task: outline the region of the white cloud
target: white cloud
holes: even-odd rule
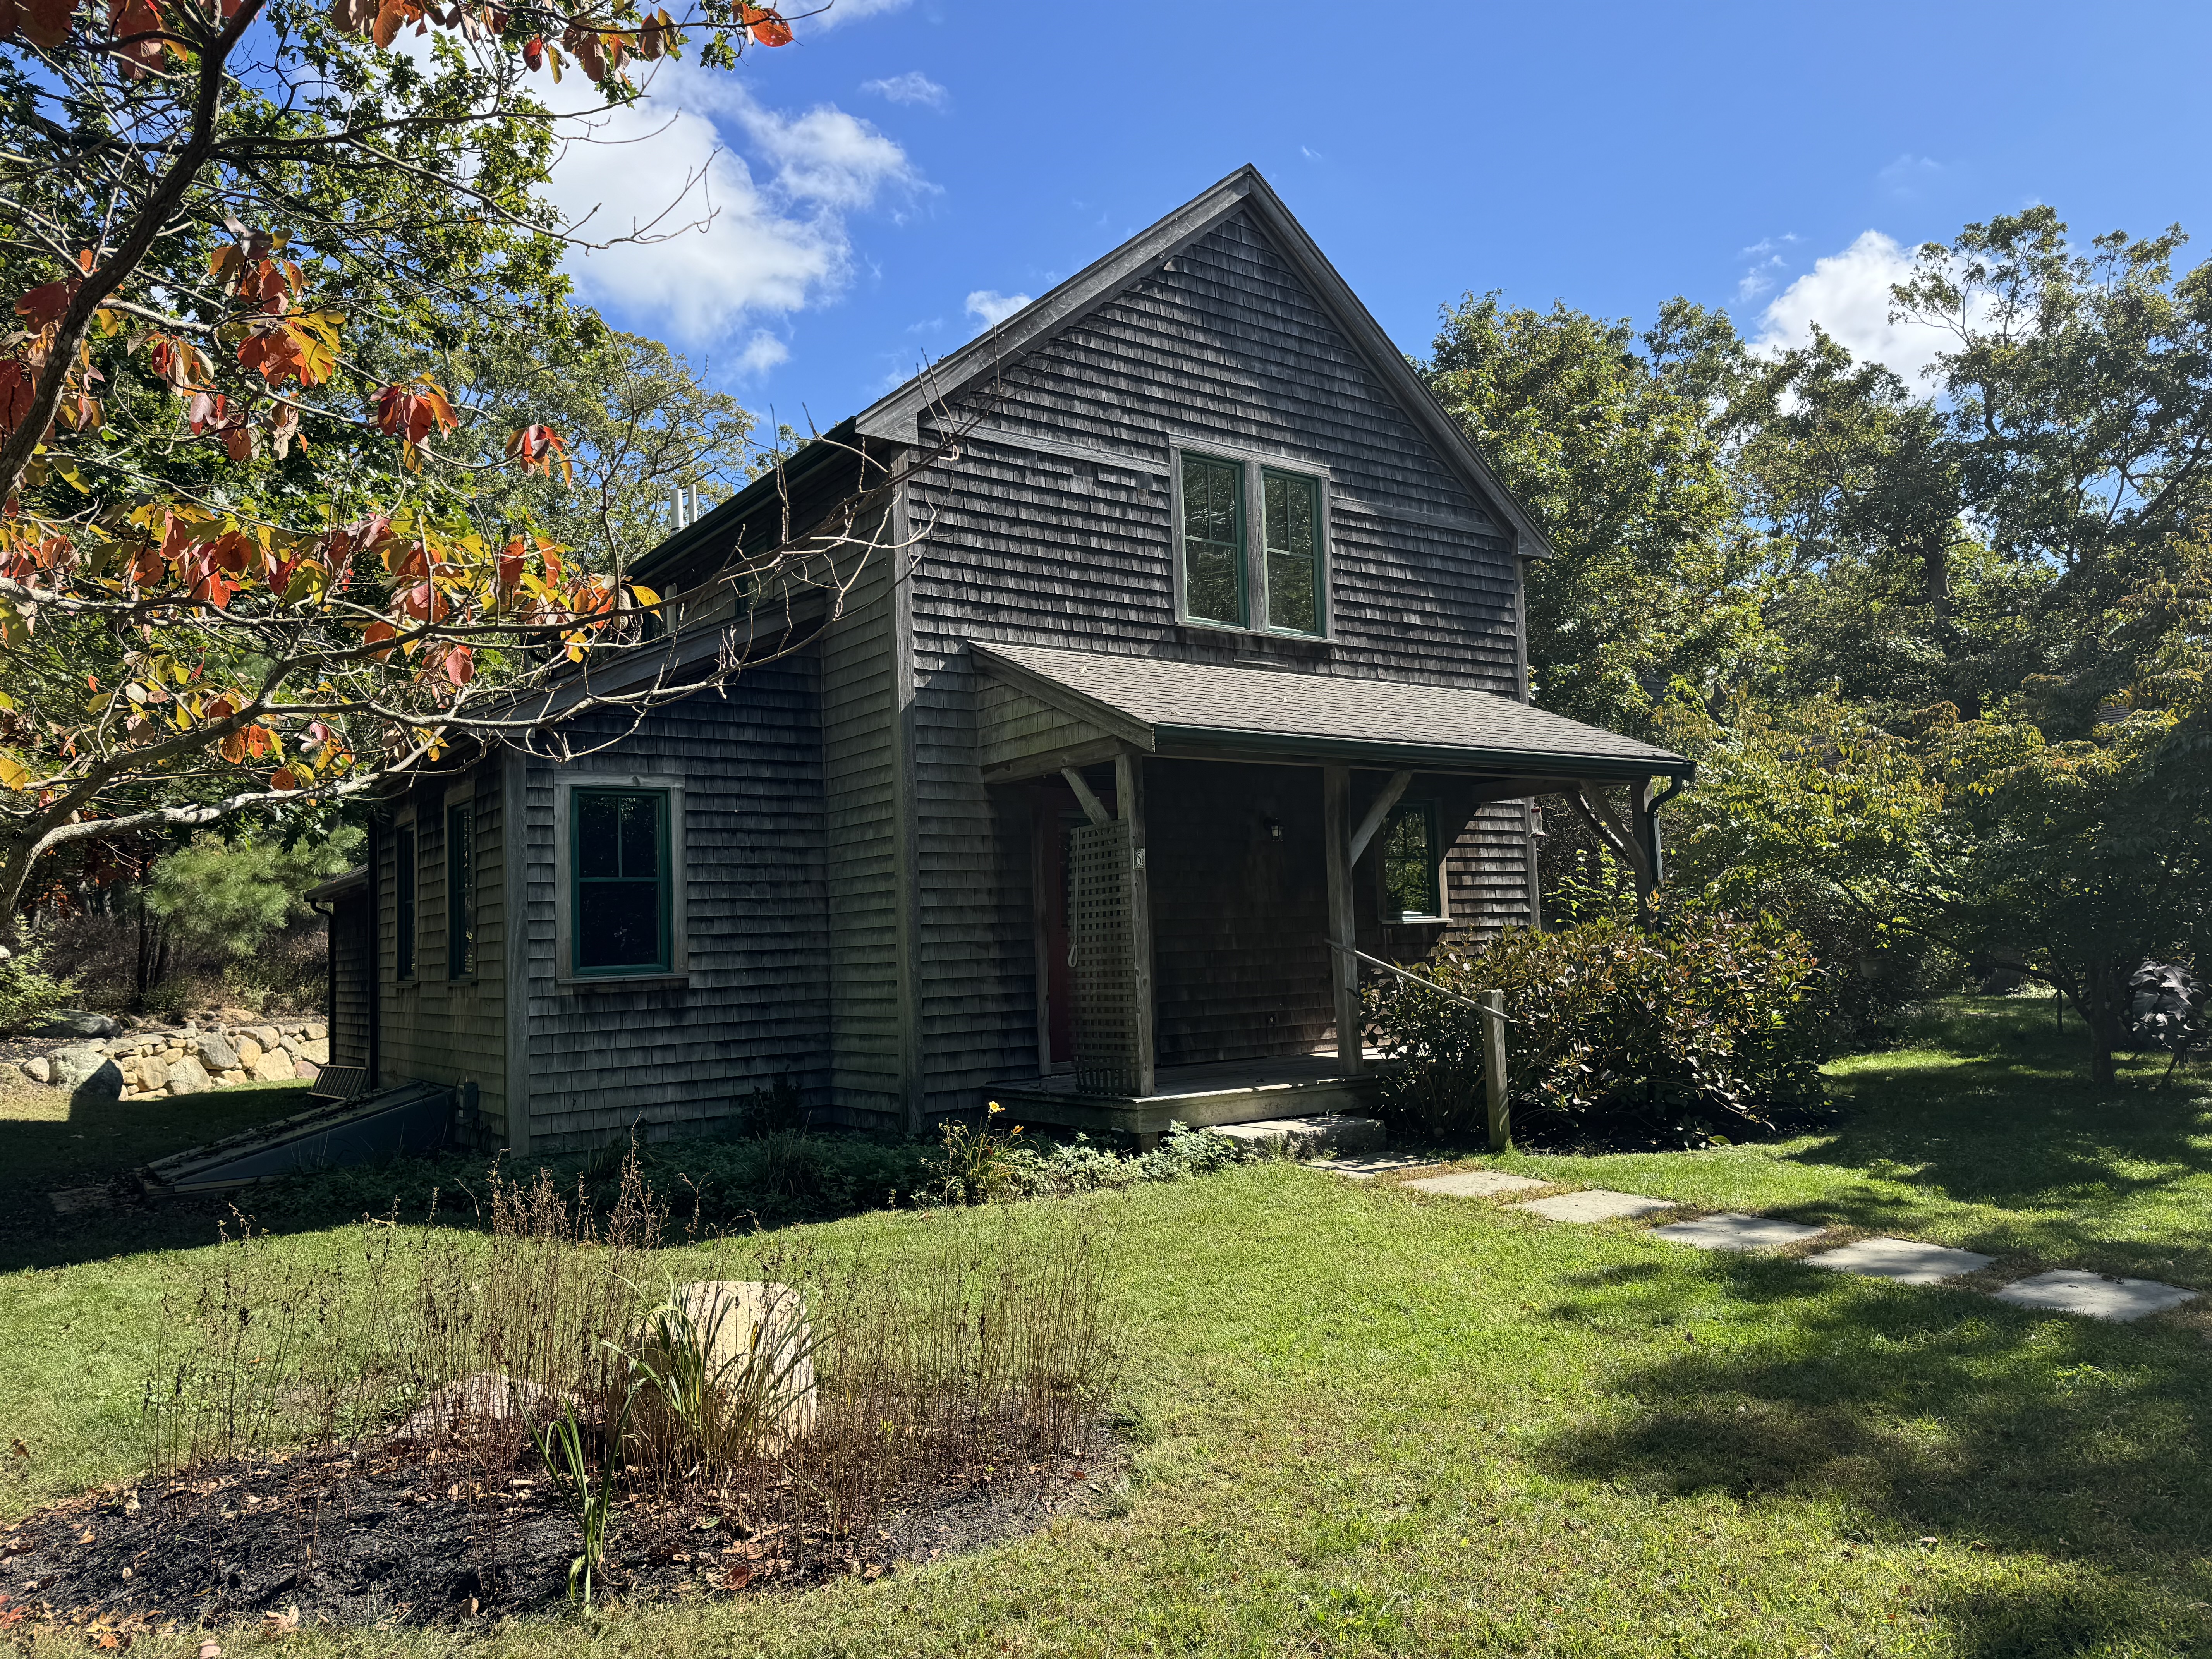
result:
[[[995,326],[1031,303],[1032,296],[1026,294],[1005,295],[994,290],[980,289],[969,293],[966,298],[965,309],[968,314],[975,318],[986,327]]]
[[[1877,175],[1878,183],[1892,196],[1902,200],[1915,200],[1920,194],[1922,186],[1934,182],[1944,171],[1942,165],[1931,159],[1906,153],[1902,155],[1880,170]]]
[[[815,13],[805,19],[806,23],[823,27],[856,21],[872,16],[903,9],[911,0],[832,0],[827,9]],[[810,11],[812,8],[793,8]]]
[[[1916,389],[1925,389],[1924,372],[1952,342],[1950,337],[1931,326],[1910,321],[1890,322],[1892,286],[1905,280],[1912,270],[1912,255],[1888,235],[1869,229],[1842,252],[1823,257],[1775,297],[1764,312],[1758,347],[1773,352],[1807,343],[1814,322],[1861,359],[1879,359]]]
[[[789,348],[782,339],[766,330],[757,330],[739,353],[738,361],[740,371],[749,375],[761,374],[787,361],[790,356]]]
[[[570,138],[553,170],[550,194],[582,240],[616,245],[570,252],[567,266],[586,301],[620,307],[644,326],[694,348],[718,343],[758,319],[794,313],[835,299],[848,283],[854,258],[846,219],[892,190],[927,190],[899,145],[867,123],[827,105],[793,116],[763,106],[732,77],[665,62],[640,103],[568,124]],[[737,360],[754,374],[782,362],[789,349],[775,335],[756,329]]]
[[[900,75],[866,82],[862,84],[861,90],[874,93],[895,104],[920,106],[942,111],[949,100],[948,90],[919,71],[909,71]]]

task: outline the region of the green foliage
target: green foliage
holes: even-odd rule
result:
[[[1759,609],[1763,538],[1747,522],[1714,415],[1711,388],[1742,350],[1726,317],[1674,301],[1640,342],[1626,322],[1607,322],[1558,306],[1550,313],[1505,307],[1493,293],[1447,311],[1425,371],[1432,389],[1552,538],[1555,556],[1528,567],[1528,663],[1538,701],[1565,714],[1614,726],[1639,724],[1658,690],[1680,676],[1703,690],[1726,680],[1765,648]]]
[[[1805,941],[1769,919],[1746,923],[1718,911],[1673,908],[1648,929],[1611,917],[1552,933],[1516,927],[1475,953],[1442,946],[1425,969],[1434,985],[1470,1000],[1480,990],[1504,990],[1509,1019],[1508,1070],[1514,1099],[1575,1121],[1624,1110],[1676,1125],[1717,1120],[1763,1126],[1776,1109],[1811,1105],[1822,1099],[1814,1045],[1820,975]],[[1419,1133],[1446,1137],[1470,1133],[1483,1109],[1480,1041],[1472,1009],[1395,978],[1370,991],[1370,1017],[1385,1033],[1384,1114]]]
[[[232,958],[250,957],[270,934],[310,911],[301,894],[349,867],[365,836],[358,827],[341,824],[325,835],[302,836],[289,845],[267,833],[204,834],[158,862],[144,893],[147,909],[163,919],[186,941]]]
[[[30,1029],[71,1000],[77,989],[73,977],[52,975],[44,969],[47,951],[43,945],[25,945],[9,951],[0,946],[0,1036]]]
[[[959,1119],[949,1119],[940,1127],[941,1152],[927,1164],[932,1177],[924,1195],[943,1203],[971,1204],[1001,1200],[1016,1195],[1017,1169],[1025,1161],[1018,1139],[1024,1131],[1018,1124],[1000,1132],[996,1124],[1005,1109],[995,1101],[988,1103],[982,1124],[972,1127]]]
[[[619,1407],[605,1433],[596,1471],[586,1446],[586,1431],[578,1419],[574,1403],[565,1403],[560,1416],[541,1430],[535,1422],[526,1419],[532,1441],[554,1483],[575,1515],[580,1530],[580,1552],[571,1562],[568,1577],[568,1592],[586,1613],[591,1610],[595,1576],[605,1555],[616,1498],[615,1482],[620,1472],[622,1447],[638,1389],[634,1386],[621,1391]]]

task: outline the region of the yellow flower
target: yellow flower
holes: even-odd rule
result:
[[[988,1102],[988,1110],[993,1114],[999,1114],[1004,1109],[998,1102]]]

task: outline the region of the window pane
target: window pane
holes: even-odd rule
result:
[[[584,969],[658,966],[661,963],[659,922],[660,908],[659,884],[652,881],[603,881],[581,884],[578,890],[577,965]]]
[[[1269,622],[1276,629],[1311,634],[1320,632],[1317,586],[1313,561],[1270,550],[1267,556]]]
[[[1243,618],[1238,597],[1241,558],[1231,551],[1193,543],[1187,556],[1188,612],[1194,617],[1231,623],[1242,623]]]
[[[574,840],[578,874],[587,878],[616,877],[621,873],[619,847],[619,805],[623,798],[613,794],[578,793],[574,798],[575,811]]]
[[[1306,633],[1320,632],[1319,560],[1316,549],[1317,485],[1315,480],[1269,474],[1264,477],[1269,625],[1278,629]]]
[[[659,828],[660,796],[639,794],[619,796],[621,855],[621,873],[627,878],[657,877],[659,872]]]
[[[401,980],[412,978],[415,973],[416,863],[416,840],[413,827],[398,830],[395,840],[395,975]]]
[[[1385,841],[1383,871],[1387,908],[1397,916],[1438,915],[1436,874],[1437,860],[1431,817],[1425,806],[1402,807],[1393,815]]]
[[[1191,617],[1243,626],[1244,620],[1240,468],[1188,454],[1183,458],[1182,479],[1184,530],[1185,610]]]
[[[449,809],[447,825],[448,894],[448,977],[465,978],[475,974],[476,923],[473,886],[473,806],[464,803]]]

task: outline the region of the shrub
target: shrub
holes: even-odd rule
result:
[[[33,1026],[70,1001],[76,989],[73,977],[54,975],[46,971],[46,947],[33,945],[10,953],[0,952],[0,1036],[10,1035]]]
[[[1816,1060],[1823,975],[1802,939],[1768,919],[1747,923],[1723,915],[1672,906],[1648,930],[1609,916],[1554,933],[1513,928],[1476,953],[1442,946],[1425,969],[1435,986],[1468,998],[1482,988],[1504,991],[1508,1017],[1508,1070],[1516,1105],[1580,1121],[1620,1110],[1680,1126],[1717,1120],[1764,1126],[1777,1109],[1811,1105],[1823,1098]],[[1422,987],[1395,980],[1370,992],[1370,1017],[1386,1034],[1382,1110],[1414,1132],[1449,1139],[1471,1131],[1483,1110],[1479,1015]]]

